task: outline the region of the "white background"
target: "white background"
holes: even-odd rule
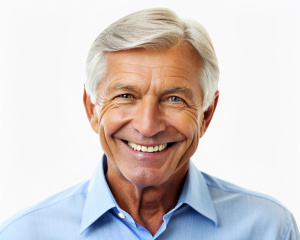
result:
[[[101,156],[101,149],[96,135],[89,126],[82,103],[83,86],[85,79],[85,60],[90,46],[96,37],[106,26],[124,15],[143,8],[161,6],[168,7],[177,12],[180,16],[195,19],[204,25],[210,34],[218,57],[221,72],[220,79],[220,96],[218,108],[208,131],[202,140],[193,160],[201,170],[244,187],[271,195],[280,201],[292,212],[300,225],[300,95],[300,1],[255,0],[243,1],[200,0],[196,1],[186,0],[171,1],[97,0],[0,0],[0,180],[0,222],[21,209],[31,205],[69,186],[89,178],[92,174]]]

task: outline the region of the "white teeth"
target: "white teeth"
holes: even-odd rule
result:
[[[153,152],[153,146],[149,146],[148,148],[148,152]]]
[[[152,146],[148,146],[148,147],[146,146],[138,145],[132,142],[127,142],[130,147],[137,151],[148,152],[155,152],[164,150],[167,146],[167,144],[164,144]]]
[[[145,152],[149,151],[146,149],[149,149],[145,146],[142,146],[142,149],[140,149],[144,152]]]

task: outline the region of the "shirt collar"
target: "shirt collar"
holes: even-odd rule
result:
[[[85,230],[99,218],[108,211],[113,208],[118,206],[117,205],[105,179],[105,174],[107,170],[107,159],[105,155],[104,155],[102,160],[99,164],[93,176],[90,181],[83,213],[81,227],[81,233]],[[217,226],[217,216],[205,179],[192,162],[190,162],[188,173],[185,181],[183,189],[178,202],[177,207],[185,203],[194,209],[194,210],[213,221]]]
[[[116,207],[116,203],[109,188],[105,178],[105,174],[107,170],[107,159],[105,155],[104,155],[101,162],[98,165],[94,174],[89,183],[86,199],[83,212],[81,227],[81,233],[97,220],[100,217],[112,208]]]
[[[190,206],[196,211],[202,215],[208,218],[214,222],[217,227],[218,221],[217,214],[205,179],[200,171],[196,167],[192,162],[190,162],[188,171],[182,192],[179,199],[177,206],[184,203]]]

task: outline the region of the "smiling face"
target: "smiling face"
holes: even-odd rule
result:
[[[196,150],[199,139],[204,133],[210,121],[213,111],[208,115],[202,112],[202,92],[199,77],[201,73],[201,59],[186,45],[182,44],[166,50],[153,51],[142,49],[136,49],[107,53],[107,76],[100,84],[98,88],[98,100],[97,105],[94,110],[91,103],[85,103],[87,110],[93,129],[99,134],[101,145],[108,159],[108,166],[107,179],[125,180],[142,187],[158,185],[184,177],[188,168],[190,158]]]

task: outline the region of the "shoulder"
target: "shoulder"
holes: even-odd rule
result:
[[[293,215],[285,206],[275,199],[264,194],[248,190],[204,173],[202,173],[207,185],[221,224],[229,223],[238,226],[245,226],[249,230],[260,233],[281,236],[279,239],[285,239],[292,231],[296,236],[300,236]]]
[[[235,202],[239,200],[246,200],[245,204],[249,204],[250,205],[258,203],[262,204],[263,203],[282,210],[284,211],[288,211],[279,201],[267,195],[257,192],[246,189],[228,182],[207,174],[202,172],[201,173],[205,180],[212,197],[214,201],[230,200],[229,201]]]
[[[13,216],[8,219],[0,225],[0,240],[5,239],[9,240],[12,239],[26,239],[27,234],[29,240],[31,235],[32,236],[34,228],[34,232],[41,230],[46,229],[49,224],[56,225],[61,224],[65,218],[73,218],[75,222],[78,216],[78,219],[82,213],[82,209],[84,205],[86,195],[89,181],[76,185],[60,192],[50,197],[31,207],[25,209]],[[57,226],[53,226],[54,229]]]

